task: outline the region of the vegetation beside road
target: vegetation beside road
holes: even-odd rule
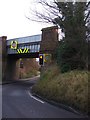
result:
[[[36,63],[36,59],[30,59],[32,58],[28,59],[22,59],[23,64],[23,68],[20,68],[19,71],[19,78],[22,79],[27,78],[31,78],[31,77],[39,75],[39,66],[37,62]]]
[[[87,113],[88,111],[88,73],[90,76],[90,72],[82,70],[83,71],[77,70],[75,70],[64,73],[61,73],[56,64],[51,66],[48,69],[41,74],[41,77],[38,83],[33,87],[33,91],[41,96],[42,96],[50,100],[52,100],[56,102],[65,104],[70,106],[82,112]]]

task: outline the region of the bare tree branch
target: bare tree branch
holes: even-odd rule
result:
[[[88,4],[86,6],[87,14],[85,16],[85,23],[89,21],[87,19],[89,18],[90,14],[90,10],[89,5],[90,7],[90,2],[88,2]]]
[[[59,10],[59,8],[58,8],[56,3],[53,1],[52,4],[49,3],[45,0],[38,0],[38,4],[41,4],[43,8],[43,9],[44,10],[39,12],[36,8],[35,10],[30,9],[30,14],[34,15],[31,17],[32,16],[28,17],[30,16],[26,17],[27,18],[30,20],[40,22],[50,23],[54,23],[55,25],[55,20],[53,19],[61,16]]]

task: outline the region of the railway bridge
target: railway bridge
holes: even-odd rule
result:
[[[7,80],[14,80],[18,79],[17,73],[16,69],[17,71],[16,64],[18,59],[23,58],[39,58],[39,55],[42,54],[50,54],[52,55],[58,43],[58,28],[57,26],[53,26],[51,27],[43,28],[42,30],[42,34],[35,35],[31,36],[16,38],[7,40],[7,36],[4,36],[0,37],[0,42],[2,42],[2,78]]]

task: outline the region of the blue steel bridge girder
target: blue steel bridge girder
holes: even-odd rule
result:
[[[18,44],[18,48],[16,49],[11,49],[10,45],[8,46],[7,47],[7,54],[21,54],[25,53],[29,54],[30,53],[34,53],[39,52],[40,48],[40,42],[35,42],[37,43],[28,43],[22,44]]]
[[[35,36],[24,37],[15,39],[7,40],[7,55],[11,55],[22,56],[26,56],[26,53],[28,57],[28,54],[31,55],[31,53],[34,54],[36,53],[36,55],[33,56],[37,56],[37,53],[39,53],[40,49],[41,37],[41,35],[33,35]],[[14,46],[16,42],[17,44],[15,48],[15,46],[13,47],[12,48],[11,43],[15,43],[13,44]]]

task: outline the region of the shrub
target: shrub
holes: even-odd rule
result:
[[[56,52],[56,59],[57,63],[59,66],[61,70],[62,73],[63,71],[63,73],[71,70],[78,69],[83,69],[84,67],[84,63],[82,59],[81,61],[80,55],[78,50],[77,52],[77,49],[73,46],[70,44],[66,42],[60,42],[60,44],[59,44],[57,49]]]
[[[71,70],[70,65],[66,64],[63,64],[61,68],[61,72],[63,73],[68,71]]]

